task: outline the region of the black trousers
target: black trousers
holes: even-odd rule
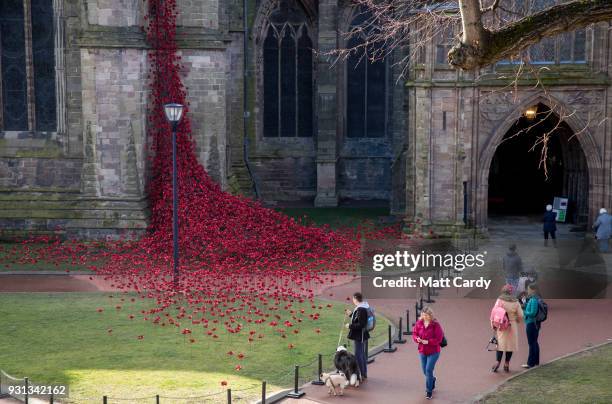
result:
[[[504,351],[497,351],[496,354],[496,358],[497,362],[501,362]],[[513,352],[505,352],[505,360],[506,362],[510,362]]]
[[[536,322],[531,322],[526,325],[526,331],[529,348],[529,353],[527,363],[528,366],[538,366],[540,362],[540,350],[538,341],[539,331],[539,326]]]
[[[556,231],[554,230],[552,231],[544,231],[544,236],[545,240],[548,240],[549,238],[549,234],[554,241],[556,238]]]

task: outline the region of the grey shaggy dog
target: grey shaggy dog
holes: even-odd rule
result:
[[[360,370],[357,363],[356,357],[352,353],[348,352],[344,346],[337,347],[337,351],[334,357],[334,365],[338,371],[342,372],[346,377],[349,381],[349,385],[358,387],[361,380]]]

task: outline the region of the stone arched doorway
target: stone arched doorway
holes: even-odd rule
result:
[[[575,122],[570,114],[565,114],[558,103],[552,109],[539,98],[524,103],[493,134],[484,150],[479,163],[479,183],[477,188],[476,225],[486,232],[491,218],[510,216],[532,217],[535,221],[540,217],[546,204],[551,203],[555,196],[568,198],[570,209],[568,213],[568,221],[576,224],[588,224],[593,212],[593,183],[597,181],[596,176],[598,164],[597,148],[586,127],[579,122]],[[535,118],[530,119],[523,113],[530,107],[536,107],[537,113]],[[546,147],[546,155],[542,154],[543,144],[539,141],[545,133],[550,133]],[[571,117],[561,122],[557,112]],[[541,165],[546,161],[547,173]]]

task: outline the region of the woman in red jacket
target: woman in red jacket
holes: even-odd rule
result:
[[[443,329],[434,317],[433,310],[429,307],[424,307],[421,311],[421,317],[415,324],[412,336],[414,341],[418,344],[418,348],[422,369],[426,379],[426,398],[431,400],[436,380],[434,376],[434,371],[435,365],[440,355],[440,345],[444,336]]]

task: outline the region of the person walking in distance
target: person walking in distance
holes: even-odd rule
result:
[[[517,290],[519,281],[520,275],[523,269],[523,264],[521,258],[516,251],[517,248],[515,244],[511,244],[506,255],[503,259],[503,268],[506,280],[506,284],[512,285],[515,291]]]
[[[413,339],[418,345],[418,350],[420,358],[422,370],[425,376],[426,386],[426,398],[431,400],[436,384],[436,378],[434,375],[434,369],[440,355],[442,341],[444,337],[444,332],[439,322],[435,319],[433,310],[429,307],[424,307],[421,311],[420,319],[416,322],[413,331]]]
[[[509,372],[510,363],[513,353],[518,351],[518,325],[523,319],[523,311],[518,301],[514,295],[514,288],[510,285],[506,285],[501,288],[501,293],[492,309],[490,318],[491,326],[495,333],[497,341],[496,362],[492,368],[492,372],[497,372],[501,364],[502,358],[505,354],[504,372]]]
[[[599,251],[603,253],[607,253],[609,246],[609,240],[612,235],[612,216],[610,216],[605,208],[600,208],[599,215],[592,228],[596,231],[596,238],[598,242]]]
[[[354,341],[354,352],[360,371],[362,381],[367,379],[367,361],[365,348],[366,343],[370,336],[367,328],[368,320],[368,311],[369,307],[368,303],[363,301],[363,296],[359,291],[353,294],[352,300],[355,308],[352,312],[348,311],[347,312],[350,316],[351,320],[347,326],[349,328],[348,339]]]
[[[550,204],[546,206],[546,211],[543,218],[544,246],[548,246],[549,234],[553,241],[553,246],[557,247],[556,246],[556,231],[557,229],[556,224],[556,213],[552,209],[554,208]]]

